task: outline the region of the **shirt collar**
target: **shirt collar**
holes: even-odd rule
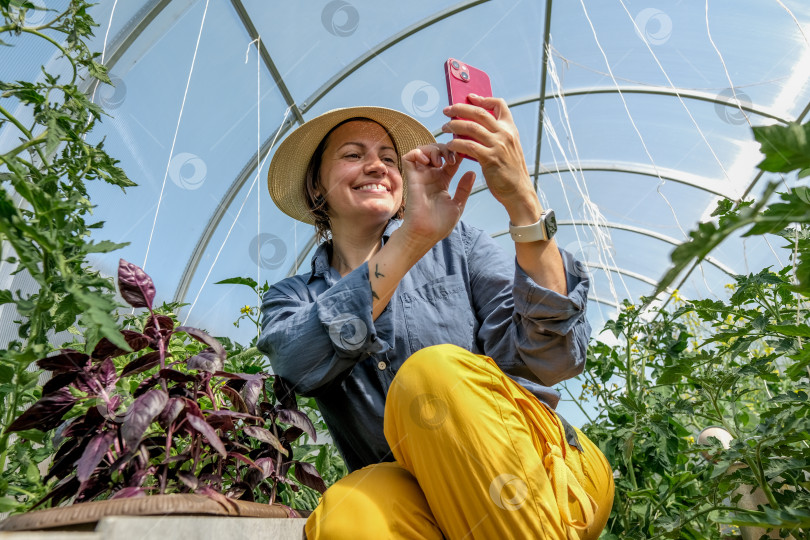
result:
[[[330,265],[329,261],[331,253],[331,242],[327,241],[319,245],[311,260],[311,275],[307,282],[310,283],[317,277],[322,278],[329,271]],[[385,245],[392,233],[401,226],[402,221],[397,219],[390,219],[382,236],[382,244]]]

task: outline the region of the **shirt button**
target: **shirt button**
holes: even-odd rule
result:
[[[377,366],[379,370],[384,370],[386,367],[386,363],[383,361],[379,361],[381,362],[378,362]]]

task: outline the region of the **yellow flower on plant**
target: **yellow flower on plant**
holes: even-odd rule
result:
[[[245,306],[241,308],[240,312],[243,314],[250,314],[252,309],[250,306],[246,305]]]

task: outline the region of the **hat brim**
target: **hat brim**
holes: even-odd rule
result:
[[[400,156],[419,146],[435,143],[435,139],[430,131],[417,120],[399,111],[382,107],[360,106],[332,110],[308,121],[296,129],[280,144],[273,157],[268,170],[268,189],[271,197],[280,210],[297,220],[314,225],[314,219],[309,210],[306,198],[306,172],[313,154],[322,140],[333,127],[346,120],[357,117],[367,118],[376,122],[383,126],[391,136]]]

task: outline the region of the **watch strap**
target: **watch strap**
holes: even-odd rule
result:
[[[542,213],[538,222],[529,225],[521,226],[516,226],[509,222],[509,232],[511,237],[514,242],[533,242],[541,240],[546,240],[550,239],[546,225],[546,217],[553,211],[547,210]]]

